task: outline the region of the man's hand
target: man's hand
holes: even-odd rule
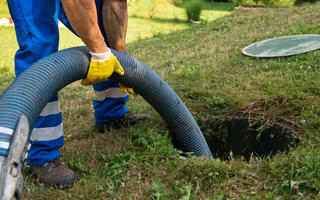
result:
[[[134,96],[135,97],[139,96],[138,95],[132,88],[129,88],[124,85],[120,83],[119,82],[120,89],[122,93],[127,94],[128,93]]]
[[[119,75],[123,75],[124,71],[121,65],[118,61],[116,57],[111,53],[110,49],[108,49],[108,52],[102,53],[94,53],[90,52],[92,56],[90,64],[86,78],[81,81],[82,86],[83,85],[90,85],[102,82],[109,78],[112,74],[114,72],[118,73]]]

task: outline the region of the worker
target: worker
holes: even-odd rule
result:
[[[127,28],[127,0],[122,0],[7,0],[11,16],[14,22],[17,40],[19,45],[19,49],[15,55],[15,69],[16,77],[38,60],[49,55],[58,50],[59,39],[58,18],[67,27],[79,36],[89,50],[91,55],[91,59],[87,77],[80,82],[84,85],[93,85],[95,91],[96,97],[93,103],[95,114],[96,126],[100,132],[104,132],[105,126],[111,126],[112,124],[123,125],[128,125],[140,120],[151,119],[151,116],[146,114],[135,114],[127,109],[125,105],[128,99],[128,95],[121,92],[127,92],[134,94],[133,90],[108,79],[113,72],[123,75],[124,71],[122,67],[110,50],[109,47],[122,51],[126,51],[125,39]],[[71,186],[76,180],[75,174],[62,159],[59,149],[63,146],[64,142],[62,120],[58,97],[56,94],[47,104],[40,114],[35,124],[30,137],[31,148],[28,157],[28,162],[34,173],[41,183],[50,186]]]

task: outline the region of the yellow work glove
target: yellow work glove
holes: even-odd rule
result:
[[[120,83],[119,84],[121,92],[125,94],[128,93],[134,96],[135,97],[137,97],[139,95],[136,93],[135,92],[132,88],[129,88]]]
[[[116,57],[112,54],[110,49],[109,48],[108,52],[102,53],[94,53],[90,52],[91,56],[91,60],[90,64],[86,78],[81,81],[82,86],[83,85],[90,85],[102,82],[109,78],[112,74],[114,72],[118,73],[119,75],[123,75],[124,71],[121,65],[118,61]]]

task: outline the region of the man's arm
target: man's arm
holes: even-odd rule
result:
[[[104,0],[103,8],[102,12],[104,29],[108,38],[109,44],[110,42],[110,47],[117,50],[125,52],[126,50],[126,36],[128,19],[127,8],[127,0]]]
[[[103,26],[109,42],[111,48],[124,52],[126,51],[126,36],[128,19],[127,8],[127,0],[104,0],[102,12],[103,22]],[[124,94],[128,93],[137,96],[137,95],[132,88],[129,88],[119,83],[120,89]]]
[[[61,1],[68,19],[72,27],[86,45],[92,53],[103,53],[109,51],[106,45],[102,34],[99,28],[97,21],[97,13],[95,4],[94,0],[63,0]]]
[[[87,75],[81,82],[81,84],[86,85],[90,85],[102,82],[109,78],[114,72],[118,73],[119,75],[123,75],[124,71],[121,65],[116,58],[109,49],[105,43],[103,36],[99,28],[97,21],[97,14],[95,2],[94,0],[62,0],[63,6],[68,19],[72,27],[86,45],[90,51],[91,57],[90,65],[88,70]]]
[[[104,39],[97,22],[97,12],[94,0],[61,0],[68,19],[72,27],[89,49],[92,56],[87,76],[81,83],[84,85],[90,85],[95,83],[99,83],[107,79],[114,71],[121,75],[125,74],[122,67],[106,45]],[[112,49],[113,48],[125,52],[126,48],[125,42],[127,26],[127,0],[104,0],[103,15],[104,28],[108,36],[108,40]],[[133,90],[122,85],[119,86],[122,92],[136,95]]]

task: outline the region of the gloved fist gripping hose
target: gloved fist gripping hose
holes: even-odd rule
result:
[[[127,87],[124,85],[120,83],[119,82],[120,89],[122,93],[127,94],[128,93],[134,96],[135,97],[139,96],[138,95],[132,88]]]
[[[91,56],[91,60],[86,78],[81,81],[82,86],[83,85],[90,85],[102,82],[109,78],[112,74],[114,72],[118,73],[119,75],[123,75],[124,71],[122,67],[115,56],[112,54],[110,49],[108,49],[108,51],[104,53],[96,53],[90,52]]]
[[[106,80],[107,79],[115,72],[120,75],[124,75],[124,71],[123,68],[117,59],[112,53],[110,49],[108,47],[108,51],[103,53],[96,53],[90,52],[91,56],[91,59],[88,72],[86,78],[81,81],[81,84],[86,86],[94,84],[99,83]],[[120,89],[124,94],[128,93],[134,96],[137,96],[137,92],[136,94],[133,89],[127,87],[122,84],[118,84],[120,85]]]

